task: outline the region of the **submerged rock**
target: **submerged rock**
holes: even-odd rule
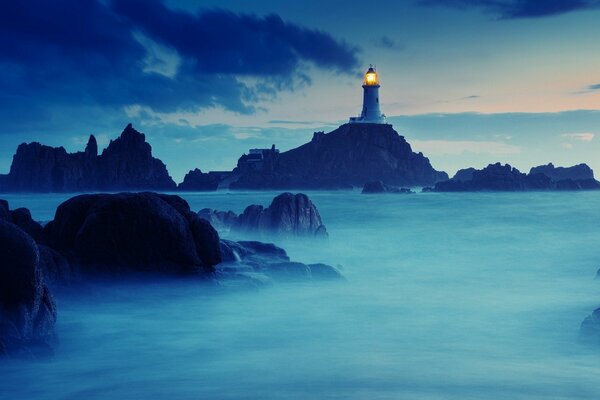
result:
[[[76,196],[59,205],[54,220],[46,224],[45,231],[50,246],[65,256],[84,273],[119,275],[130,272],[172,274],[199,274],[213,271],[215,265],[221,261],[219,245],[219,236],[209,223],[190,211],[188,204],[181,197],[151,193],[122,193],[118,194],[101,194]]]
[[[15,225],[5,221],[0,221],[0,355],[10,355],[39,356],[51,353],[55,337],[54,327],[56,320],[56,308],[53,298],[44,282],[43,276],[40,265],[40,255],[38,247],[34,240],[22,230]]]
[[[291,261],[284,249],[278,247],[273,244],[254,241],[242,241],[238,242],[227,240],[221,240],[223,263],[217,266],[217,272],[221,279],[243,278],[243,280],[248,281],[255,285],[269,284],[273,281],[299,281],[345,280],[338,268],[325,264],[307,264]],[[261,278],[256,280],[257,276]]]
[[[583,340],[600,344],[600,308],[596,308],[589,316],[585,318],[580,327],[580,336],[582,340]]]
[[[405,194],[410,194],[415,192],[407,188],[400,188],[392,186],[385,185],[382,181],[372,181],[374,182],[369,182],[365,184],[362,190],[362,194],[371,194],[384,193]]]

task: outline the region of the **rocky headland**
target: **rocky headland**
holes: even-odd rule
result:
[[[248,155],[243,156],[239,159],[237,168],[233,171],[239,178],[229,186],[235,189],[345,189],[355,187],[362,187],[365,182],[380,180],[388,185],[405,186],[418,186],[431,185],[448,179],[447,173],[434,170],[427,158],[421,153],[414,153],[409,143],[388,124],[344,124],[330,133],[316,132],[311,141],[299,147],[280,153],[278,151],[264,152],[261,160],[255,160]]]

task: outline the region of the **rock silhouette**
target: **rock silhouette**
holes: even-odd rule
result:
[[[428,159],[421,153],[414,153],[407,141],[388,124],[345,124],[330,133],[316,132],[310,142],[291,150],[281,153],[274,151],[264,153],[261,161],[250,160],[248,156],[242,156],[234,173],[240,176],[238,180],[231,184],[231,188],[258,189],[327,189],[361,187],[365,182],[380,180],[387,185],[406,186],[418,186],[431,185],[448,179],[447,173],[434,170]]]
[[[117,139],[111,141],[107,148],[99,156],[96,138],[91,135],[84,152],[69,153],[62,147],[55,148],[43,145],[37,142],[19,145],[13,159],[9,174],[0,177],[0,190],[7,192],[68,192],[110,190],[171,190],[177,188],[162,161],[153,157],[151,147],[145,140],[145,135],[137,131],[129,124]]]

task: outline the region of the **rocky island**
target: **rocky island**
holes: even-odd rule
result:
[[[459,170],[452,179],[436,183],[434,187],[424,189],[424,191],[449,192],[494,191],[517,191],[540,190],[600,190],[600,183],[594,179],[593,171],[586,164],[581,164],[571,167],[562,167],[556,168],[551,164],[532,168],[528,175],[507,164],[496,163],[479,170],[472,168]]]

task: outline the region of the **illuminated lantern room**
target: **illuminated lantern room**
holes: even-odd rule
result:
[[[380,83],[378,74],[375,68],[371,65],[365,74],[363,85],[363,107],[359,117],[351,117],[349,121],[351,123],[366,123],[385,124],[386,122],[386,116],[381,112],[379,102],[379,93]]]
[[[372,86],[379,85],[379,81],[377,73],[373,67],[370,67],[366,73],[365,76],[363,85],[368,86]]]

